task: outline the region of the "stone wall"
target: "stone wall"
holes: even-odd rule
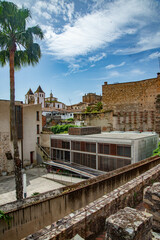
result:
[[[94,94],[96,93],[89,93],[87,94],[86,94],[82,97],[83,101],[84,102],[89,103],[93,103],[100,102],[102,99],[103,98],[99,95]]]
[[[0,175],[3,172],[7,172],[9,173],[13,171],[14,171],[13,157],[10,150],[11,150],[10,148],[10,144],[9,133],[1,132],[0,133]]]
[[[124,131],[128,131],[137,130],[141,132],[144,131],[156,131],[156,112],[154,111],[140,111],[140,112],[137,110],[133,111],[131,110],[127,112],[117,110],[116,114],[115,112],[113,117],[114,119],[113,130]]]
[[[0,239],[10,240],[11,239],[19,239],[37,231],[43,227],[46,226],[83,207],[90,203],[92,207],[92,202],[100,198],[105,194],[109,193],[114,190],[133,179],[132,183],[137,187],[135,191],[138,191],[138,182],[136,182],[134,178],[136,177],[157,165],[160,164],[160,157],[156,156],[157,157],[152,157],[137,163],[133,164],[103,175],[75,184],[71,186],[60,189],[56,191],[52,191],[39,195],[35,197],[25,199],[20,202],[15,202],[11,203],[1,206],[1,210],[2,210],[12,217],[11,224],[9,227],[4,221],[0,220]],[[141,195],[137,194],[137,201]],[[110,201],[111,199],[107,197],[107,201],[111,202]],[[155,170],[158,171],[159,167],[156,167]],[[133,186],[126,184],[129,188]],[[153,176],[156,177],[156,173],[154,172]],[[146,180],[142,177],[142,182]],[[114,204],[110,206],[114,209]],[[130,199],[129,203],[133,203]],[[101,219],[97,220],[101,223]],[[127,191],[125,197],[127,197]],[[83,218],[85,216],[82,214]],[[91,219],[94,217],[92,215]]]
[[[113,130],[128,131],[134,130],[143,131],[155,131],[158,133],[160,133],[160,90],[160,74],[156,78],[134,82],[121,83],[117,84],[107,84],[107,81],[102,87],[102,98],[103,106],[104,110],[113,110],[113,121],[109,123],[113,124]]]
[[[77,121],[83,121],[84,123],[84,125],[91,126],[97,126],[101,127],[102,131],[112,131],[113,129],[114,122],[113,115],[113,111],[105,111],[107,112],[99,113],[75,113],[74,116],[74,120]]]
[[[121,110],[127,112],[132,109],[132,111],[138,108],[140,110],[155,110],[155,101],[157,96],[160,92],[160,76],[156,77],[158,78],[149,79],[135,82],[131,82],[114,84],[107,84],[107,81],[102,87],[102,99],[104,108],[107,109],[117,111]]]
[[[105,221],[106,217],[108,217],[113,214],[115,214],[118,210],[123,208],[127,206],[134,207],[143,200],[143,189],[148,185],[155,181],[160,179],[160,165],[159,165],[139,176],[128,182],[122,186],[109,193],[89,204],[84,208],[82,208],[77,211],[71,213],[63,218],[58,220],[57,222],[53,222],[52,225],[47,226],[39,231],[23,239],[26,240],[37,240],[35,239],[44,240],[44,239],[51,240],[63,240],[70,239],[77,234],[86,239],[87,240],[92,240],[96,238],[96,235],[103,231],[104,231]],[[138,220],[136,224],[139,224]],[[139,237],[135,239],[140,239]]]

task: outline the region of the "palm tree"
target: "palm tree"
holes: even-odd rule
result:
[[[21,66],[30,65],[34,65],[39,62],[41,56],[41,52],[40,47],[37,43],[34,42],[34,36],[36,36],[40,39],[43,39],[43,33],[38,25],[30,28],[26,28],[26,22],[31,16],[29,10],[24,8],[18,8],[13,2],[0,1],[0,63],[3,67],[9,61],[10,75],[10,119],[11,133],[13,142],[14,152],[15,181],[16,185],[16,194],[17,200],[21,200],[23,197],[23,192],[22,167],[22,162],[19,156],[18,143],[16,126],[15,117],[15,87],[14,72],[15,68],[21,68]]]

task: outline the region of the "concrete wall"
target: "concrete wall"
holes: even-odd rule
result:
[[[42,133],[40,134],[41,142],[41,146],[45,148],[50,148],[50,135],[54,133]]]
[[[34,152],[33,155],[33,160],[36,161],[36,146],[37,138],[40,134],[37,134],[37,124],[39,124],[39,130],[41,133],[42,129],[41,107],[40,103],[39,105],[22,105],[21,101],[16,103],[22,106],[23,112],[23,140],[19,140],[18,143],[20,158],[21,159],[23,159],[24,167],[26,164],[30,164],[30,152]],[[10,138],[10,103],[9,101],[1,100],[0,103],[0,175],[3,170],[9,173],[14,172],[14,168],[13,159],[10,159],[8,160],[6,156],[6,152],[11,152],[13,158],[13,152],[14,154],[13,148],[13,144]],[[36,111],[39,111],[39,121],[36,120]]]
[[[37,137],[40,137],[40,134],[37,134],[37,125],[39,125],[39,132],[43,131],[42,130],[42,121],[41,104],[36,104],[38,105],[32,104],[34,105],[23,105],[23,137],[24,135],[23,142],[23,158],[24,164],[30,164],[30,152],[33,152],[33,159],[35,163],[36,161],[36,149]],[[38,111],[39,113],[39,121],[37,121],[36,116],[36,112]]]
[[[1,209],[13,217],[11,221],[11,225],[9,228],[6,223],[0,220],[0,239],[6,239],[4,240],[15,239],[19,239],[37,231],[43,227],[48,225],[69,214],[74,211],[86,206],[88,204],[119,187],[160,163],[160,157],[156,156],[142,161],[133,165],[128,166],[109,173],[74,185],[60,189],[58,195],[52,191],[45,194],[45,198],[43,198],[44,193],[38,196],[26,199],[20,202],[15,202],[1,206]]]

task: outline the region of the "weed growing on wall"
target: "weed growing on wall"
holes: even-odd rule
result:
[[[59,125],[53,126],[52,125],[51,130],[54,134],[63,133],[67,133],[70,127],[78,127],[78,126],[70,124],[65,124],[67,125]]]
[[[10,226],[10,222],[12,218],[13,217],[11,217],[7,214],[6,214],[2,211],[0,209],[0,219],[4,220],[8,225],[9,226]]]
[[[158,149],[157,147],[154,151],[153,149],[153,155],[151,156],[154,156],[159,155],[160,157],[160,141],[158,144]]]

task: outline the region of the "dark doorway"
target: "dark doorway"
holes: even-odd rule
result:
[[[33,157],[34,151],[30,152],[30,163],[33,164]]]

